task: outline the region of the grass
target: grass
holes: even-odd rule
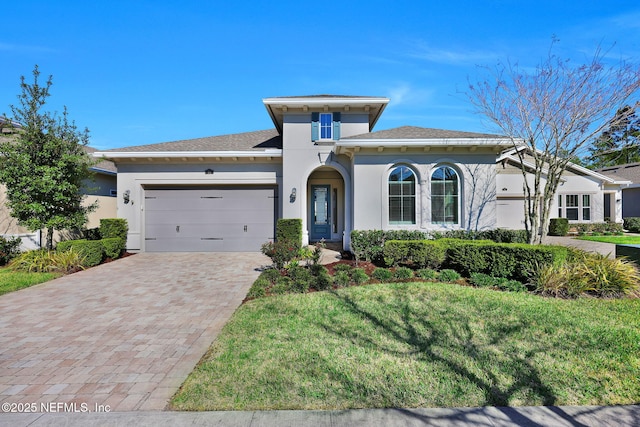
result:
[[[608,243],[621,244],[640,244],[640,236],[581,236],[577,238],[580,240],[584,240],[600,242]]]
[[[1,295],[38,284],[48,281],[61,276],[61,273],[33,273],[12,271],[6,268],[0,268],[0,295]]]
[[[599,405],[640,403],[640,300],[550,299],[523,293],[507,293],[440,283],[397,283],[389,285],[374,285],[301,295],[286,295],[255,300],[241,306],[172,400],[172,408],[180,410],[335,409],[357,408],[552,405]]]

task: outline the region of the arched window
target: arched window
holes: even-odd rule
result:
[[[389,223],[396,224],[416,224],[416,201],[416,177],[412,170],[405,166],[399,166],[392,170],[388,180],[389,190]]]
[[[431,177],[431,201],[432,223],[443,224],[459,224],[459,180],[458,175],[453,168],[446,166],[441,166],[434,171]]]

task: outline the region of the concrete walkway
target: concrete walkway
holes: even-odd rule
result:
[[[0,415],[0,426],[22,427],[57,426],[79,427],[94,426],[150,426],[155,427],[170,426],[271,427],[283,427],[382,426],[390,427],[409,426],[436,426],[440,427],[455,426],[465,427],[478,426],[519,426],[542,427],[571,426],[605,426],[628,427],[640,425],[640,406],[626,406],[598,407],[492,407],[470,408],[386,409],[371,409],[332,411],[257,411],[235,412],[231,411],[211,412],[137,412],[115,413],[84,413],[8,414]]]
[[[142,253],[0,297],[0,403],[41,404],[72,403],[106,407],[113,411],[162,410],[208,348],[245,296],[252,283],[259,274],[258,268],[271,262],[260,253]]]
[[[544,236],[543,243],[547,244],[567,246],[583,250],[587,252],[594,252],[609,256],[611,258],[615,258],[616,245],[611,243],[597,242],[577,239],[570,236]]]

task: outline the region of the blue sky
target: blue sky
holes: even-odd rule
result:
[[[482,132],[491,131],[473,111],[463,94],[468,79],[478,75],[477,65],[489,65],[508,59],[533,67],[548,50],[553,34],[560,40],[557,53],[578,63],[588,58],[599,44],[610,48],[609,57],[640,62],[640,4],[636,1],[501,0],[444,2],[421,0],[320,2],[288,1],[117,1],[19,1],[3,4],[0,31],[0,115],[17,102],[21,74],[30,81],[34,64],[38,64],[43,76],[53,75],[52,95],[46,109],[59,112],[65,104],[77,125],[90,128],[92,146],[103,149],[265,129],[273,127],[261,100],[266,97],[320,94],[386,96],[392,100],[375,128],[379,130],[407,125]]]

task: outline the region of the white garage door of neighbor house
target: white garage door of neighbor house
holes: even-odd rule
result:
[[[145,190],[145,250],[151,252],[216,252],[259,251],[262,244],[274,238],[275,188],[238,187],[234,188],[149,189]]]
[[[524,198],[497,198],[497,212],[498,226],[499,228],[514,229],[518,230],[525,229],[524,220]]]

